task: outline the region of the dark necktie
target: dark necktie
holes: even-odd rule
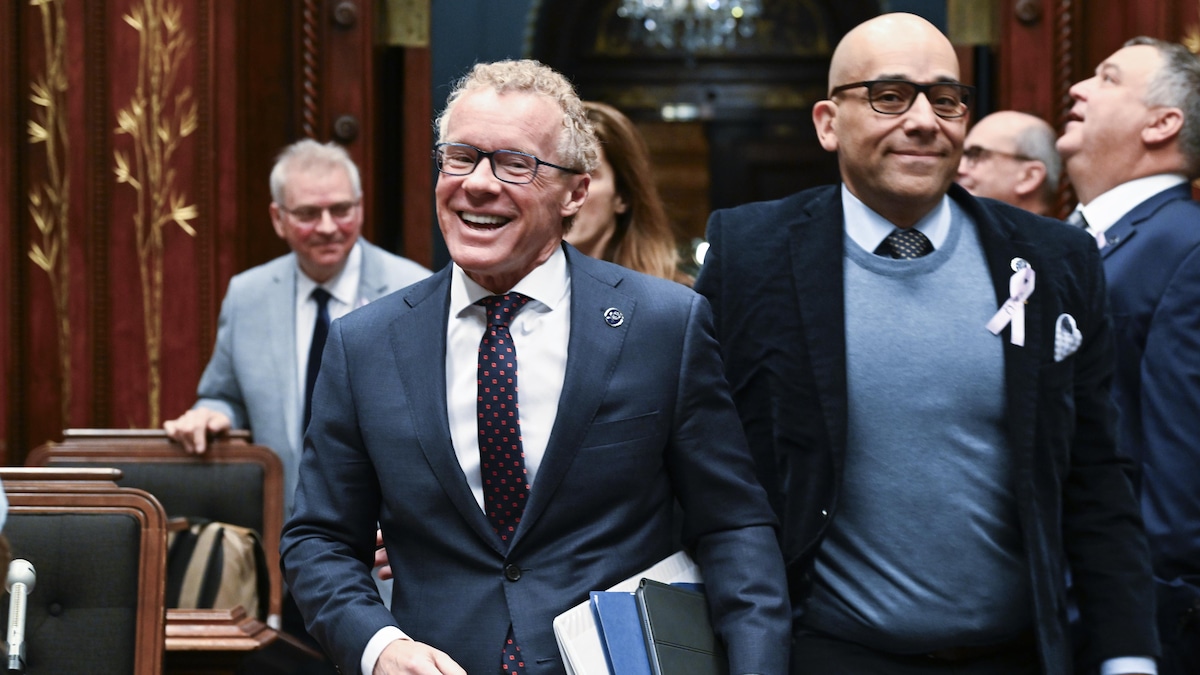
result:
[[[518,410],[518,379],[517,356],[509,328],[511,320],[530,299],[520,294],[510,293],[502,296],[490,296],[479,301],[487,313],[487,324],[478,351],[477,406],[481,473],[485,512],[506,551],[522,515],[528,493]],[[511,625],[502,648],[501,673],[520,675],[526,671]]]
[[[933,246],[927,237],[922,233],[914,228],[908,228],[902,229],[898,228],[891,232],[874,252],[876,255],[889,256],[895,259],[915,259],[926,255],[933,251]]]
[[[313,330],[312,340],[308,357],[304,405],[303,430],[306,430],[311,417],[311,402],[315,383],[320,368],[323,351],[328,333],[330,318],[328,311],[328,302],[332,295],[320,286],[313,290],[311,296],[319,306]]]

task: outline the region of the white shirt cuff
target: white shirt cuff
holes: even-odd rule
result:
[[[1120,675],[1139,674],[1158,675],[1155,660],[1148,657],[1119,657],[1106,660],[1101,664],[1100,675]]]
[[[373,675],[374,668],[383,650],[394,641],[402,639],[408,639],[407,635],[396,626],[385,626],[374,635],[365,647],[360,663],[361,675]]]

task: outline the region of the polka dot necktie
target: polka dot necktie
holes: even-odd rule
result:
[[[528,493],[518,411],[518,372],[516,351],[509,328],[512,318],[530,299],[515,292],[500,296],[490,296],[477,302],[486,309],[488,323],[480,343],[478,356],[477,403],[481,478],[484,496],[484,510],[504,549],[508,546],[522,515]],[[510,624],[501,655],[501,673],[520,675],[526,671],[524,661]]]
[[[933,251],[933,246],[927,237],[922,233],[914,228],[907,228],[903,229],[897,228],[885,239],[875,251],[876,255],[889,256],[895,259],[915,259],[926,255]]]

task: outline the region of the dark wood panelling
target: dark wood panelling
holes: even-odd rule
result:
[[[370,214],[375,173],[374,3],[349,0],[254,0],[53,0],[37,6],[26,2],[0,3],[0,92],[16,104],[0,110],[0,230],[6,244],[0,295],[8,309],[0,319],[0,365],[5,375],[0,394],[0,459],[20,464],[27,448],[58,437],[64,427],[145,427],[177,415],[193,403],[196,383],[212,349],[220,300],[232,275],[287,251],[270,226],[268,175],[279,149],[310,131],[320,141],[342,138],[361,168]],[[160,57],[182,35],[169,79],[150,77],[147,47]],[[57,199],[51,235],[42,235],[31,212],[33,189],[43,205]],[[29,255],[34,245],[60,251],[54,279]],[[424,80],[401,83],[409,91],[428,90],[428,52],[417,52],[412,69]],[[51,142],[29,143],[29,134],[44,122],[49,104],[63,124],[45,131]],[[160,218],[151,238],[139,237],[137,222],[155,208]],[[404,243],[428,249],[429,211],[409,218],[424,218],[418,238]],[[54,81],[66,85],[43,96],[35,89],[56,68]],[[157,264],[161,263],[161,299],[154,290]],[[418,133],[428,125],[428,108],[417,118]],[[405,107],[391,123],[404,130]],[[400,241],[406,228],[396,223],[391,229]],[[145,40],[152,32],[160,42],[153,48]],[[157,339],[158,360],[151,360],[153,340]],[[355,124],[337,126],[337,119],[353,118]],[[144,141],[156,146],[143,157]],[[159,162],[151,172],[143,162]]]

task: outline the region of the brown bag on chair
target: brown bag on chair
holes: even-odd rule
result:
[[[241,605],[248,614],[261,620],[266,617],[269,598],[269,580],[265,556],[259,536],[254,530],[216,521],[190,520],[186,528],[168,534],[168,543],[166,603],[168,607],[190,609],[229,609]]]

